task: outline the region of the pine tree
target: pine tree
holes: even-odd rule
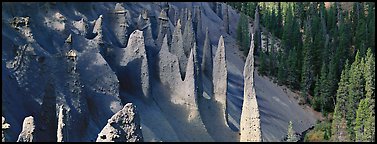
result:
[[[277,17],[277,27],[276,31],[277,29],[276,34],[278,35],[275,35],[279,38],[283,37],[282,36],[282,29],[281,29],[283,26],[283,20],[282,11],[283,11],[281,7],[281,2],[278,2],[278,13],[276,19]]]
[[[328,70],[327,72],[327,67],[325,63],[322,64],[320,79],[320,102],[317,103],[320,103],[321,111],[325,116],[327,111],[325,111],[327,106],[329,102],[329,100],[328,100],[330,96],[329,89],[329,80],[327,78]]]
[[[312,85],[313,81],[313,74],[312,55],[312,41],[310,29],[310,23],[309,25],[307,20],[306,24],[305,33],[303,55],[303,61],[301,75],[301,94],[305,100],[306,102],[307,100],[307,95]]]
[[[337,101],[334,112],[333,116],[332,127],[332,141],[349,141],[349,134],[347,133],[346,126],[346,122],[345,118],[346,112],[346,107],[345,107],[348,94],[349,86],[349,67],[348,60],[346,60],[346,63],[341,75],[341,78],[338,85],[339,85],[336,96],[337,96],[336,101]]]
[[[369,98],[365,98],[360,101],[356,114],[356,123],[354,128],[355,130],[355,137],[356,135],[355,141],[358,142],[366,142],[371,141],[371,136],[366,134],[367,132],[365,131],[370,131],[371,127],[367,127],[367,121],[369,118],[369,117],[373,110],[369,108],[372,104],[371,101],[373,101]]]
[[[314,95],[313,99],[311,103],[311,107],[312,106],[314,110],[319,111],[320,111],[321,107],[320,109],[321,105],[320,107],[321,102],[320,99],[321,101],[320,97],[321,99],[320,95],[321,97],[320,92],[321,86],[318,74],[317,74],[315,78],[315,82]]]
[[[350,73],[349,86],[349,90],[346,105],[347,112],[346,116],[347,124],[347,128],[350,135],[350,138],[353,142],[355,139],[355,135],[354,131],[356,115],[356,109],[354,108],[358,107],[358,105],[361,99],[364,98],[364,86],[365,82],[363,76],[364,59],[360,57],[360,53],[358,50],[356,54],[355,60],[352,64],[349,73]]]
[[[368,43],[367,47],[369,48],[372,48],[373,52],[375,52],[375,9],[374,11],[375,7],[375,3],[373,2],[369,2],[367,3],[368,5],[368,14],[367,19],[369,22],[368,21],[367,36],[368,34],[367,39],[368,37],[367,41]]]

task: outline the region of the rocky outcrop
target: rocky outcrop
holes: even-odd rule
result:
[[[5,119],[6,118],[2,117],[2,142],[7,142],[8,141],[8,137],[6,132],[8,128],[9,129],[10,128],[10,124],[6,123]]]
[[[71,33],[65,41],[65,43],[72,43],[72,36]]]
[[[115,5],[114,12],[111,17],[112,19],[112,25],[113,31],[115,35],[121,46],[121,47],[125,47],[127,43],[128,38],[127,33],[127,29],[129,26],[128,18],[130,20],[129,11],[125,9],[121,3],[118,3]]]
[[[240,124],[240,141],[243,142],[261,142],[262,140],[261,127],[260,123],[261,123],[258,105],[254,86],[254,39],[253,34],[249,52],[245,63],[243,75],[244,75],[244,94],[242,110]]]
[[[135,106],[131,103],[127,103],[123,108],[123,109],[118,112],[111,117],[108,121],[108,122],[99,134],[96,141],[99,142],[142,142],[143,140],[139,115],[137,111]]]
[[[166,11],[163,9],[161,12],[159,18],[158,16],[159,22],[159,29],[158,36],[156,42],[158,48],[161,48],[163,39],[165,35],[167,35],[168,41],[168,45],[172,44],[171,43],[171,32],[169,22],[169,17],[167,15]]]
[[[183,44],[184,54],[185,52],[186,57],[189,57],[190,52],[191,48],[195,47],[194,46],[195,41],[196,43],[195,36],[193,29],[192,22],[191,12],[189,10],[188,14],[188,18],[186,23],[185,26],[183,34],[183,38],[185,41]]]
[[[226,58],[224,40],[222,36],[220,36],[220,37],[214,60],[213,74],[214,78],[213,80],[214,90],[214,100],[219,103],[220,103],[221,107],[221,113],[223,113],[223,117],[226,125],[228,126],[227,109],[226,96],[227,98],[227,69]]]
[[[86,21],[84,21],[84,17],[83,19],[82,17],[80,21],[73,21],[72,24],[74,28],[77,28],[72,31],[76,33],[74,34],[79,34],[83,36],[86,36],[87,34],[88,25]]]
[[[151,48],[155,48],[156,46],[155,42],[153,38],[150,19],[148,16],[148,12],[147,10],[143,10],[141,14],[139,15],[137,23],[137,28],[142,31],[143,31],[143,33],[145,41],[145,46]]]
[[[67,110],[61,106],[59,107],[58,120],[57,137],[57,142],[68,142],[69,139],[68,138],[69,135],[67,127],[68,121],[68,117]]]
[[[120,85],[121,89],[124,89],[135,95],[141,95],[144,97],[148,97],[150,93],[150,83],[149,70],[148,61],[145,48],[144,41],[143,32],[139,30],[135,30],[130,36],[127,47],[119,49],[116,53],[116,60],[121,68],[118,72],[119,73],[118,78],[120,81]]]
[[[202,65],[202,70],[204,74],[210,78],[210,80],[212,80],[212,76],[213,70],[212,72],[213,66],[212,49],[212,47],[210,43],[208,27],[206,29],[206,34],[203,48]]]
[[[160,49],[159,55],[158,66],[158,70],[159,78],[162,84],[173,89],[180,83],[179,64],[179,58],[175,55],[169,52],[167,42],[167,38],[165,35],[164,39],[161,50]]]
[[[27,117],[26,117],[23,122],[23,126],[22,131],[19,136],[17,142],[35,142],[34,133],[35,129],[34,118],[31,116]]]
[[[97,36],[93,39],[96,40],[98,44],[103,44],[103,34],[102,29],[103,17],[101,14],[98,19],[95,22],[93,30],[93,32],[91,32]]]
[[[170,52],[178,57],[179,65],[180,76],[182,81],[184,80],[186,72],[187,60],[187,58],[184,52],[183,47],[183,42],[181,30],[181,26],[180,19],[178,19],[173,35],[172,42],[172,44],[170,48]]]

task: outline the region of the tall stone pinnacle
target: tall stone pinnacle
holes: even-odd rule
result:
[[[249,52],[246,61],[243,74],[244,76],[244,96],[241,116],[240,125],[240,141],[243,142],[261,142],[262,140],[260,115],[254,86],[254,36],[252,33],[252,39]]]
[[[158,70],[159,78],[162,84],[171,88],[178,86],[181,81],[180,78],[179,66],[178,57],[175,55],[169,52],[169,48],[167,42],[167,38],[165,35],[161,49],[159,53],[158,60]],[[183,51],[182,49],[182,54],[184,57]]]
[[[158,18],[159,18],[159,23],[158,36],[156,40],[156,44],[158,48],[161,48],[163,39],[165,35],[167,35],[168,41],[169,46],[171,43],[171,32],[169,22],[169,17],[167,16],[167,12],[163,9],[160,14]]]
[[[178,57],[180,73],[181,77],[181,80],[184,80],[186,71],[187,59],[188,59],[184,52],[183,45],[183,41],[181,29],[181,23],[180,19],[178,19],[173,35],[172,40],[172,44],[170,48],[170,52]]]
[[[212,80],[212,74],[213,64],[212,51],[212,47],[210,43],[208,27],[206,29],[206,34],[203,48],[202,65],[201,64],[203,73],[206,75]]]
[[[128,20],[130,19],[129,12],[129,11],[125,9],[121,3],[117,3],[115,6],[114,11],[116,12],[112,13],[112,25],[113,31],[117,39],[121,45],[121,47],[125,47],[127,43],[128,38],[127,33],[127,28],[129,27]]]
[[[227,108],[226,98],[227,92],[227,71],[226,56],[225,51],[224,40],[222,36],[221,36],[219,40],[218,46],[214,60],[213,74],[214,78],[213,80],[214,90],[214,97],[215,101],[216,101],[222,105],[221,109],[224,116],[225,125],[227,125],[228,127]]]
[[[195,36],[193,29],[191,16],[191,12],[189,10],[188,19],[186,23],[183,35],[183,39],[186,41],[183,43],[184,54],[185,52],[186,57],[190,57],[189,56],[190,51],[194,46],[195,41],[196,43]]]

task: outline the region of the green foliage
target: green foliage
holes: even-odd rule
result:
[[[355,141],[360,142],[365,142],[372,141],[372,135],[369,134],[373,133],[375,133],[374,132],[370,126],[372,125],[370,125],[371,123],[367,121],[373,119],[368,117],[373,117],[374,120],[374,115],[372,115],[372,111],[374,111],[375,110],[370,108],[372,104],[372,99],[366,98],[361,100],[357,110],[356,117],[355,131],[355,135],[356,135]]]
[[[272,46],[277,42],[274,38],[281,38],[279,51],[273,48],[267,55],[261,52],[260,59],[260,65],[259,72],[264,75],[275,77],[279,85],[286,85],[292,89],[299,89],[302,97],[308,102],[308,95],[314,95],[311,104],[316,110],[323,112],[324,115],[333,112],[333,118],[331,126],[332,134],[328,131],[330,130],[313,132],[309,139],[322,141],[331,137],[331,141],[374,141],[375,133],[374,101],[375,93],[375,63],[374,59],[375,49],[375,2],[354,2],[352,10],[342,10],[341,3],[337,2],[330,4],[330,7],[325,8],[324,2],[299,2],[295,3],[279,2],[268,2],[266,3],[259,3],[261,23],[272,35],[270,41]],[[256,9],[246,4],[244,12],[248,7],[252,9],[247,10],[246,14],[249,15]],[[241,30],[238,37],[242,37]],[[242,47],[246,50],[249,47]]]
[[[237,41],[240,47],[240,50],[245,52],[243,53],[247,55],[248,52],[250,47],[250,37],[249,33],[248,20],[246,16],[247,15],[241,14],[241,16],[238,23],[237,28]]]
[[[304,142],[325,142],[330,140],[331,130],[331,123],[328,121],[324,121],[320,123],[315,125],[314,129],[307,133],[304,138]]]
[[[260,64],[260,66],[258,70],[259,70],[259,74],[262,75],[262,76],[268,74],[266,73],[267,71],[267,63],[266,58],[267,60],[267,55],[263,52],[262,51],[259,58]]]

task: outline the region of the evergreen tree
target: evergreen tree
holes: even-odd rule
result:
[[[312,41],[310,29],[310,25],[307,20],[306,22],[305,35],[303,46],[304,44],[303,55],[303,61],[301,75],[301,94],[305,100],[306,102],[307,100],[307,94],[308,94],[313,82],[313,74],[312,55]]]
[[[282,29],[281,29],[283,26],[283,20],[282,13],[281,2],[278,2],[277,17],[277,29],[278,27],[276,34],[278,35],[275,35],[279,38],[282,38]]]
[[[346,116],[348,133],[350,134],[350,138],[353,142],[355,139],[355,135],[354,131],[356,115],[356,109],[361,99],[364,98],[364,86],[365,82],[363,76],[364,59],[359,55],[361,55],[359,51],[357,51],[356,55],[355,60],[352,64],[349,72],[350,74],[349,84],[349,88],[346,105],[347,112]]]
[[[319,111],[321,110],[321,100],[320,102],[321,98],[320,91],[321,86],[318,74],[317,74],[315,78],[315,83],[314,94],[313,101],[312,99],[311,104],[314,110]]]
[[[265,53],[263,52],[261,52],[259,60],[260,60],[260,66],[258,70],[259,70],[259,74],[263,76],[264,75],[266,75],[267,68],[267,64],[266,59],[267,57]]]
[[[348,60],[346,60],[346,63],[341,75],[341,78],[338,85],[339,85],[336,96],[337,96],[336,101],[337,101],[334,112],[333,116],[332,127],[332,141],[350,141],[348,132],[347,134],[346,126],[346,122],[345,118],[346,112],[346,100],[348,95],[349,85],[349,67]]]
[[[369,98],[365,98],[360,101],[356,114],[356,123],[354,129],[355,127],[355,137],[356,135],[355,141],[358,142],[365,142],[372,141],[372,135],[369,135],[373,133],[375,132],[370,130],[372,129],[370,126],[368,120],[372,120],[368,117],[372,117],[372,111],[375,109],[370,109],[370,107],[372,104],[372,100]]]
[[[367,53],[365,59],[364,76],[366,83],[365,85],[366,97],[371,98],[369,99],[374,99],[375,97],[375,59],[371,49],[369,48],[367,51]]]

